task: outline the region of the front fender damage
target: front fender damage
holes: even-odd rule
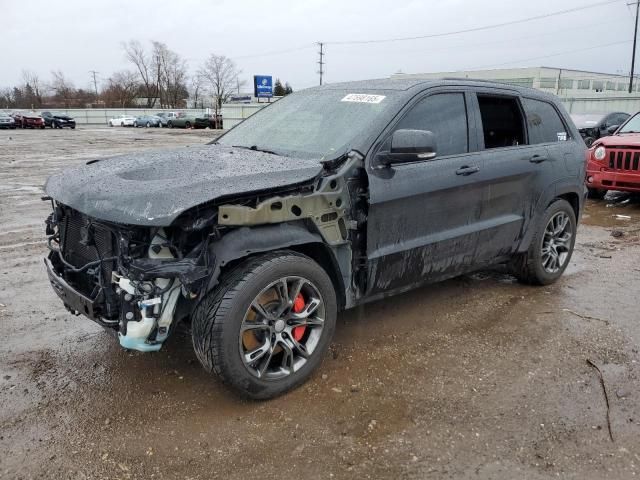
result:
[[[362,155],[354,151],[337,161],[325,163],[323,172],[311,183],[229,200],[222,204],[206,204],[186,212],[165,228],[117,224],[93,218],[50,198],[54,211],[47,222],[47,228],[52,285],[69,291],[59,294],[68,309],[76,314],[84,314],[101,325],[116,330],[122,347],[142,351],[158,351],[181,319],[188,318],[200,299],[217,285],[222,271],[233,263],[253,254],[287,248],[295,249],[312,257],[329,272],[344,307],[351,307],[365,287],[356,280],[362,277],[362,256],[366,246],[363,226],[366,221],[367,185]],[[69,301],[74,295],[84,302]]]

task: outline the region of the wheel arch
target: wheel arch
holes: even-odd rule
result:
[[[207,291],[214,289],[219,282],[219,277],[250,257],[279,250],[291,250],[305,255],[311,258],[329,275],[335,290],[339,309],[344,308],[346,295],[345,287],[339,264],[330,247],[324,242],[319,234],[313,233],[303,226],[291,222],[274,225],[239,228],[228,233],[210,247],[215,259],[214,269],[207,286]]]
[[[528,224],[518,248],[516,252],[523,252],[527,251],[534,234],[534,230],[539,220],[549,206],[558,199],[562,199],[568,202],[572,207],[576,217],[576,221],[578,224],[583,208],[585,193],[581,196],[574,186],[563,186],[556,183],[548,187],[543,194],[537,204],[538,206],[535,211],[534,215]]]
[[[581,204],[579,195],[575,192],[568,192],[559,195],[554,199],[563,199],[567,201],[572,207],[574,211],[576,219],[577,221],[580,217],[581,209]],[[550,201],[549,205],[552,203]]]

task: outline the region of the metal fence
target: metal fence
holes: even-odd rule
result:
[[[171,110],[140,108],[100,108],[78,109],[52,109],[56,112],[64,113],[74,118],[78,125],[107,125],[109,120],[120,115],[129,115],[134,117],[147,114],[154,115],[161,112],[178,111],[197,115],[204,114],[206,110],[200,109],[183,109]],[[223,123],[225,129],[231,128],[263,107],[267,104],[226,104],[222,106]]]
[[[626,95],[600,97],[594,96],[574,98],[561,98],[562,102],[570,113],[602,113],[618,111],[632,114],[640,110],[640,95]],[[55,109],[56,112],[63,112],[74,117],[78,125],[107,125],[110,119],[123,114],[127,115],[136,116],[147,114],[156,114],[160,112],[167,112],[172,110],[137,108],[125,108],[121,109],[113,108],[106,109],[92,108],[90,109]],[[225,129],[231,128],[269,104],[254,104],[225,104],[222,108],[223,124]],[[206,110],[200,109],[179,109],[178,111],[190,114],[203,114]]]
[[[597,113],[620,112],[624,112],[632,114],[640,110],[640,95],[626,95],[622,96],[594,97],[572,98],[563,98],[561,99],[566,109],[571,113],[581,114],[582,113]]]

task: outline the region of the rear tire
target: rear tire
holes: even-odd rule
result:
[[[192,338],[196,356],[207,371],[216,373],[221,380],[242,396],[254,399],[268,399],[282,394],[302,384],[321,363],[334,333],[337,313],[336,293],[329,277],[322,267],[307,256],[284,250],[250,258],[225,275],[216,289],[208,293],[198,305],[192,316]],[[304,337],[298,337],[292,326],[297,324],[291,315],[295,315],[296,307],[282,299],[299,296],[295,291],[306,292],[307,306],[319,299],[318,307],[305,317]],[[258,301],[264,308],[273,318],[263,316],[253,307]],[[245,345],[247,333],[255,336],[250,339],[253,345]],[[281,306],[284,310],[280,317],[275,313]],[[246,325],[259,325],[258,329],[248,329]],[[264,300],[266,294],[271,294],[271,299]],[[296,290],[297,281],[303,286]],[[286,284],[286,289],[277,288]],[[251,314],[253,319],[247,320]]]
[[[186,121],[188,122],[185,122],[185,127],[186,129],[190,129],[191,127],[191,126],[190,122]]]
[[[595,199],[603,199],[606,195],[608,191],[609,190],[603,189],[588,188],[588,198]]]
[[[575,213],[572,206],[565,199],[557,199],[547,207],[537,226],[531,226],[536,229],[527,252],[516,255],[511,263],[513,273],[523,283],[534,285],[548,285],[558,280],[565,270],[569,263],[572,255],[576,236],[577,226]],[[554,237],[555,234],[550,232],[555,226],[554,222],[561,220],[566,220],[566,226],[564,232],[558,232],[558,237]],[[553,260],[555,254],[555,266]]]

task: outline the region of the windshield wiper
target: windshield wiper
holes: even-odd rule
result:
[[[273,151],[265,149],[258,148],[258,146],[257,145],[253,145],[249,147],[248,146],[238,145],[232,145],[233,148],[239,148],[244,149],[261,152],[270,154],[279,155],[279,154]]]

